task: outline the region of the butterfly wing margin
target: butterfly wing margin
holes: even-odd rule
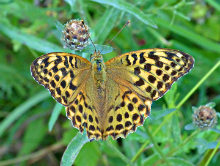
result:
[[[190,71],[194,64],[194,60],[193,57],[186,53],[177,50],[169,49],[165,49],[155,48],[153,49],[145,49],[126,53],[111,59],[105,63],[107,68],[107,72],[111,75],[115,75],[118,79],[123,80],[122,83],[126,83],[130,88],[135,90],[139,94],[148,98],[152,100],[156,100],[163,96],[171,87],[171,85],[181,77]]]
[[[58,52],[52,52],[54,53],[49,53],[41,56],[34,61],[31,65],[31,73],[35,80],[49,90],[54,99],[55,99],[60,103],[66,106],[72,103],[80,91],[81,87],[84,83],[83,82],[87,80],[90,74],[91,70],[91,63],[87,60],[86,59],[74,54]]]

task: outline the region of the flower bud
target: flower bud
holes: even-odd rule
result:
[[[192,115],[193,119],[193,123],[201,129],[209,129],[213,127],[217,122],[217,117],[216,112],[213,108],[206,106],[200,106],[199,108],[195,109],[194,110],[194,114]]]
[[[90,35],[88,31],[89,31],[89,27],[87,25],[86,26],[82,20],[72,20],[66,23],[62,32],[62,40],[65,42],[65,46],[73,50],[80,50],[80,51],[86,46],[89,44],[89,35]]]

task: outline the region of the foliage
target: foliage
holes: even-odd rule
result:
[[[220,79],[219,75],[220,69],[220,29],[220,3],[216,0],[193,1],[185,0],[150,1],[144,0],[137,1],[133,0],[68,0],[62,1],[32,0],[2,0],[0,6],[0,88],[0,165],[14,165],[18,163],[22,165],[60,165],[62,156],[68,160],[68,155],[63,155],[69,142],[73,143],[68,146],[72,148],[65,151],[77,157],[64,163],[68,163],[75,160],[74,165],[78,166],[95,165],[187,165],[208,165],[217,166],[220,161],[219,156],[219,133],[209,130],[199,130],[191,131],[183,129],[187,124],[192,123],[192,106],[198,107],[209,102],[216,102],[215,111],[220,110]],[[63,24],[72,19],[82,19],[90,28],[91,36],[95,44],[107,44],[129,19],[131,23],[109,44],[115,48],[113,52],[103,55],[106,61],[120,54],[140,49],[157,47],[177,49],[188,53],[195,58],[195,66],[191,72],[179,80],[163,98],[152,103],[152,117],[146,119],[144,125],[138,128],[136,132],[131,134],[125,139],[114,141],[110,138],[106,141],[95,141],[89,142],[84,138],[78,142],[82,136],[76,129],[71,126],[71,122],[66,118],[65,111],[50,97],[49,92],[35,82],[31,76],[29,68],[32,61],[41,55],[50,52],[61,51],[74,53],[74,51],[63,48],[60,38],[60,33],[56,26],[57,20]],[[89,53],[81,55],[89,59]],[[220,129],[219,122],[215,128]]]

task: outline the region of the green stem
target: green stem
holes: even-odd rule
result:
[[[220,11],[220,5],[217,1],[213,0],[205,0],[207,3],[217,10]]]
[[[181,107],[186,100],[197,90],[195,89],[199,89],[198,88],[211,74],[215,71],[218,66],[219,68],[220,63],[220,59],[213,68],[199,81],[193,88],[180,102],[177,106],[176,109],[177,107],[177,109]]]
[[[120,160],[123,160],[126,164],[131,165],[133,165],[127,157],[122,153],[121,152],[120,150],[110,143],[108,142],[106,142],[107,146],[113,150],[116,155],[120,158],[122,159]]]
[[[60,142],[55,144],[45,148],[36,152],[26,155],[12,159],[4,161],[1,161],[0,164],[1,166],[12,165],[17,165],[18,163],[32,159],[41,158],[42,156],[42,158],[46,155],[53,151],[59,150],[65,146]]]
[[[214,150],[213,150],[206,163],[205,166],[208,166],[211,160],[215,154],[218,149],[220,145],[220,139],[217,145]]]
[[[170,156],[177,151],[180,150],[181,147],[183,146],[195,136],[200,130],[195,130],[191,135],[184,140],[184,142],[183,142],[177,147],[171,150],[166,156]]]
[[[161,158],[165,161],[166,165],[171,166],[170,164],[166,159],[163,153],[158,146],[156,141],[155,141],[153,136],[149,130],[148,127],[144,130],[146,130],[146,132],[150,139],[152,143],[153,143],[156,150],[160,157]]]
[[[192,89],[180,102],[177,106],[176,108],[178,108],[175,110],[179,110],[177,109],[180,108],[183,104],[196,90],[215,70],[220,64],[220,59],[213,68],[198,82]],[[141,147],[139,150],[132,159],[131,162],[133,162],[137,160],[137,159],[145,148],[149,142],[149,140],[147,140]],[[160,124],[153,134],[153,137],[162,127],[171,117],[175,112],[175,111],[166,116],[164,121]]]

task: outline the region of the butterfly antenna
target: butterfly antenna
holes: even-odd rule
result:
[[[109,41],[103,48],[101,52],[102,52],[107,45],[111,43],[120,32],[130,23],[130,21],[129,19],[126,23],[118,32],[112,39],[112,40]]]
[[[88,30],[86,33],[88,38],[89,38],[92,43],[93,47],[94,45],[95,51],[96,53],[96,48],[88,32]],[[86,29],[85,25],[83,20],[81,20],[82,23],[85,29]]]

